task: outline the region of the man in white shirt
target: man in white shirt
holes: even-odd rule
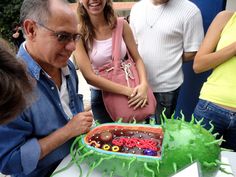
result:
[[[157,123],[160,123],[160,115],[165,108],[165,114],[169,119],[174,112],[176,105],[180,87],[183,82],[182,62],[189,61],[193,59],[200,45],[204,35],[202,19],[200,11],[193,3],[187,0],[142,0],[134,5],[131,10],[130,17],[130,24],[133,31],[136,42],[137,43],[139,52],[144,61],[150,85],[151,85],[155,96],[157,100],[157,108],[155,116]]]

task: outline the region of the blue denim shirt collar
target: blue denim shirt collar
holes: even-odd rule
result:
[[[40,78],[40,74],[44,73],[46,75],[50,78],[50,77],[41,67],[30,55],[26,49],[25,44],[26,46],[26,42],[24,42],[20,47],[19,51],[17,55],[19,57],[25,61],[27,63],[29,71],[36,80],[39,80]],[[66,76],[70,75],[70,72],[68,66],[66,66],[61,69],[63,75]]]

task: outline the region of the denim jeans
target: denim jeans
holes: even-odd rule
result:
[[[93,113],[94,119],[98,121],[99,123],[103,123],[114,122],[111,118],[106,110],[105,106],[103,101],[102,94],[101,90],[99,90],[91,89],[91,108]]]
[[[168,92],[154,92],[154,95],[157,101],[156,113],[155,114],[156,123],[159,124],[161,123],[161,118],[163,110],[165,109],[165,111],[164,113],[167,118],[171,118],[171,117],[175,110],[179,93],[180,87],[176,89],[176,90]]]
[[[223,140],[227,140],[221,144],[222,147],[230,149],[236,151],[236,112],[231,111],[223,108],[208,101],[202,100],[200,99],[194,111],[194,115],[197,120],[202,120],[200,119],[204,118],[202,125],[204,125],[205,123],[204,129],[205,127],[208,131],[211,127],[212,126],[208,123],[211,121],[214,126],[213,135],[214,133],[218,133],[220,134],[216,137],[219,138],[223,135]]]

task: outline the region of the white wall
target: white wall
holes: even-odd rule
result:
[[[227,0],[227,2],[226,9],[229,10],[236,11],[236,0]]]

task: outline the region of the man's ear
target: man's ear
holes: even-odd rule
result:
[[[33,40],[34,39],[36,35],[37,27],[36,22],[33,21],[29,19],[28,19],[24,21],[23,25],[24,31],[26,38],[31,39],[29,40]]]

